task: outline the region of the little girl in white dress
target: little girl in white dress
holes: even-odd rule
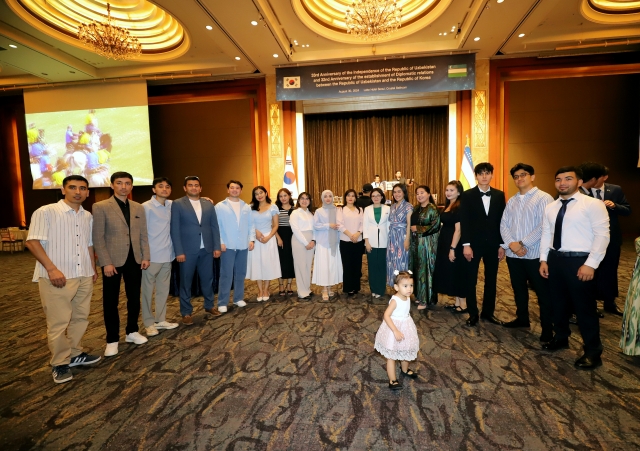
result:
[[[414,371],[408,368],[409,361],[416,360],[419,347],[419,340],[416,327],[410,315],[410,297],[413,291],[413,279],[411,271],[399,271],[395,271],[394,287],[396,294],[390,299],[389,304],[384,314],[383,321],[376,335],[374,348],[387,358],[387,371],[389,379],[389,389],[394,390],[401,390],[402,386],[396,377],[395,360],[401,360],[401,374],[412,379],[417,378],[418,374]]]

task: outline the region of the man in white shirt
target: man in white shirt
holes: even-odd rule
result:
[[[160,330],[177,328],[179,324],[166,322],[166,304],[169,293],[172,263],[175,257],[170,234],[171,214],[171,207],[172,201],[168,199],[172,191],[172,185],[169,179],[165,177],[160,177],[153,180],[152,190],[154,194],[150,200],[142,204],[144,209],[147,222],[148,241],[150,249],[150,265],[142,275],[142,316],[147,336],[156,336]],[[155,301],[155,317],[152,311],[152,305],[154,286],[156,290]]]
[[[33,281],[38,282],[42,305],[46,316],[48,344],[52,355],[51,363],[54,382],[63,383],[73,379],[70,367],[95,364],[100,360],[100,356],[93,356],[84,352],[81,345],[81,340],[87,328],[93,285],[97,278],[93,256],[92,228],[93,218],[81,205],[89,195],[88,182],[83,176],[73,175],[63,179],[62,193],[65,198],[57,203],[44,206],[35,211],[32,217],[26,246],[37,260]]]
[[[574,363],[578,368],[592,369],[601,365],[602,345],[599,334],[599,320],[596,309],[594,274],[605,254],[609,240],[609,219],[604,203],[579,193],[579,188],[582,182],[582,174],[579,168],[568,166],[556,170],[555,185],[560,197],[546,207],[544,218],[540,250],[540,274],[549,280],[550,297],[553,311],[554,325],[554,338],[542,348],[551,351],[568,348],[568,338],[571,333],[569,326],[569,309],[572,304],[576,314],[584,344],[584,354]]]
[[[372,189],[376,188],[380,188],[381,182],[380,177],[377,173],[374,178],[374,181],[371,183]]]

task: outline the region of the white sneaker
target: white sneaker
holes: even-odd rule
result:
[[[236,302],[236,306],[240,307],[244,307],[248,304],[243,300]]]
[[[228,309],[227,310],[227,306],[218,306],[218,311],[221,313],[226,313]]]
[[[107,343],[106,348],[104,354],[105,357],[109,357],[114,356],[118,354],[118,342],[114,342],[112,343]]]
[[[147,327],[146,328],[146,333],[148,337],[155,336],[159,334],[159,333],[156,327],[152,325]]]
[[[156,329],[168,329],[166,330],[178,328],[179,324],[177,323],[172,323],[165,321],[161,321],[163,322],[155,323],[154,325]]]
[[[134,343],[138,345],[148,342],[148,339],[137,332],[134,332],[127,335],[126,336],[125,341],[130,343]]]
[[[263,298],[261,297],[257,297],[257,302],[262,302],[263,300]]]

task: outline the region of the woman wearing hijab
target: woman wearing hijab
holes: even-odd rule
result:
[[[316,210],[314,217],[314,223],[316,246],[312,283],[323,287],[322,292],[322,297],[324,301],[329,300],[334,294],[331,290],[332,286],[343,281],[342,265],[339,244],[339,225],[337,222],[337,210],[334,204],[334,194],[329,190],[324,190],[321,195],[322,207]]]

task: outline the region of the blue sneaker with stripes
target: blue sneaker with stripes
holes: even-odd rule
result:
[[[102,358],[99,356],[90,355],[84,352],[72,358],[71,358],[70,362],[68,366],[72,367],[84,365],[91,365],[96,363]]]

